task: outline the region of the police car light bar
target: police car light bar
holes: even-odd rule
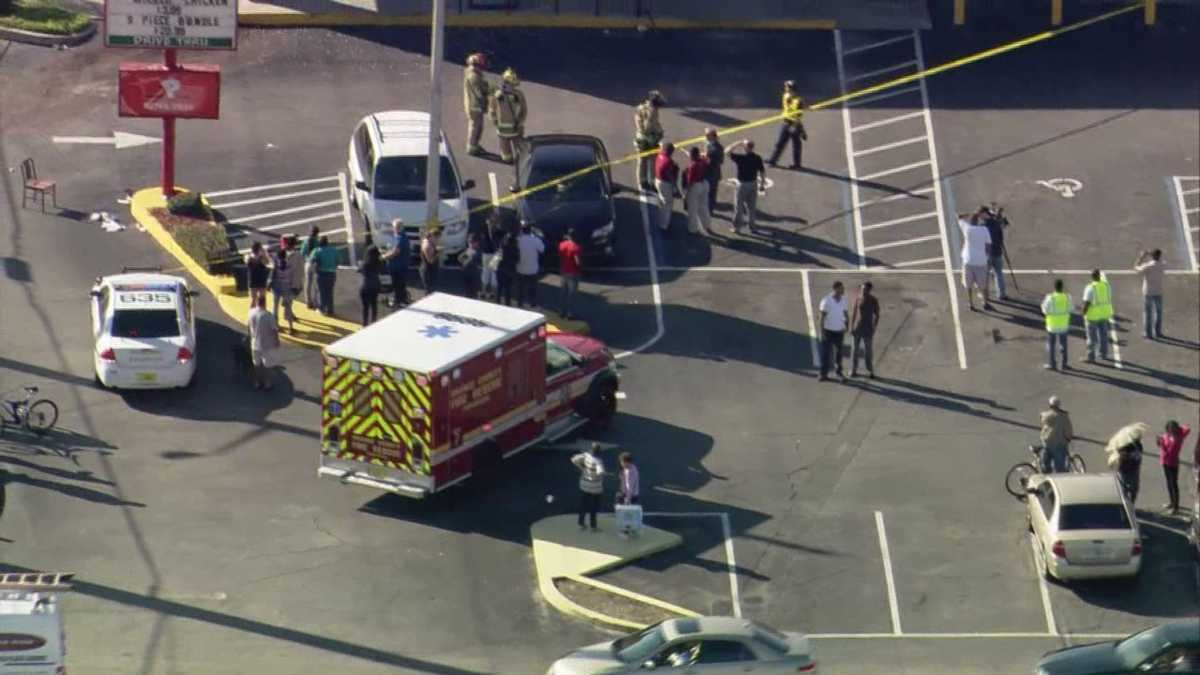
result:
[[[161,266],[122,266],[122,273],[137,272],[144,272],[161,273],[162,270]]]
[[[34,573],[0,573],[0,591],[62,591],[69,590],[75,573],[50,573],[36,572]]]

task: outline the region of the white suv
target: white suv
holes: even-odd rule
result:
[[[403,219],[409,239],[418,240],[427,209],[425,189],[430,119],[428,113],[413,111],[386,111],[367,115],[356,127],[349,145],[348,169],[351,180],[351,203],[362,215],[376,242],[385,247],[392,245],[391,221],[396,218]],[[439,145],[440,175],[439,223],[443,228],[439,246],[446,256],[455,255],[466,247],[469,213],[465,191],[474,187],[474,180],[460,182],[458,169],[443,131]]]

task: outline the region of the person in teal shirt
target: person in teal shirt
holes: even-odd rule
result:
[[[322,236],[315,250],[310,253],[309,260],[316,266],[319,301],[319,311],[326,316],[334,315],[333,302],[333,297],[339,258],[338,252],[334,246],[329,243],[327,236]]]

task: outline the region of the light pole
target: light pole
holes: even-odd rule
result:
[[[444,48],[444,8],[445,0],[432,0],[431,77],[429,114],[430,122],[425,193],[427,205],[426,218],[423,230],[428,231],[438,225],[440,198],[440,153],[439,149],[441,132],[441,70]]]

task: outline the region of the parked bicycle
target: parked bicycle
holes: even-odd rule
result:
[[[1026,490],[1029,478],[1033,475],[1041,473],[1041,455],[1045,447],[1041,445],[1028,445],[1028,450],[1034,457],[1034,462],[1019,462],[1008,471],[1005,481],[1005,487],[1008,492],[1019,500],[1024,500],[1027,495]],[[1075,473],[1086,473],[1086,466],[1082,457],[1076,453],[1070,453],[1068,457],[1068,471]]]
[[[55,425],[59,412],[56,404],[48,399],[33,400],[40,390],[35,386],[25,386],[23,390],[25,395],[23,399],[15,400],[4,399],[0,408],[0,436],[10,426],[22,428],[37,435],[44,435]]]

